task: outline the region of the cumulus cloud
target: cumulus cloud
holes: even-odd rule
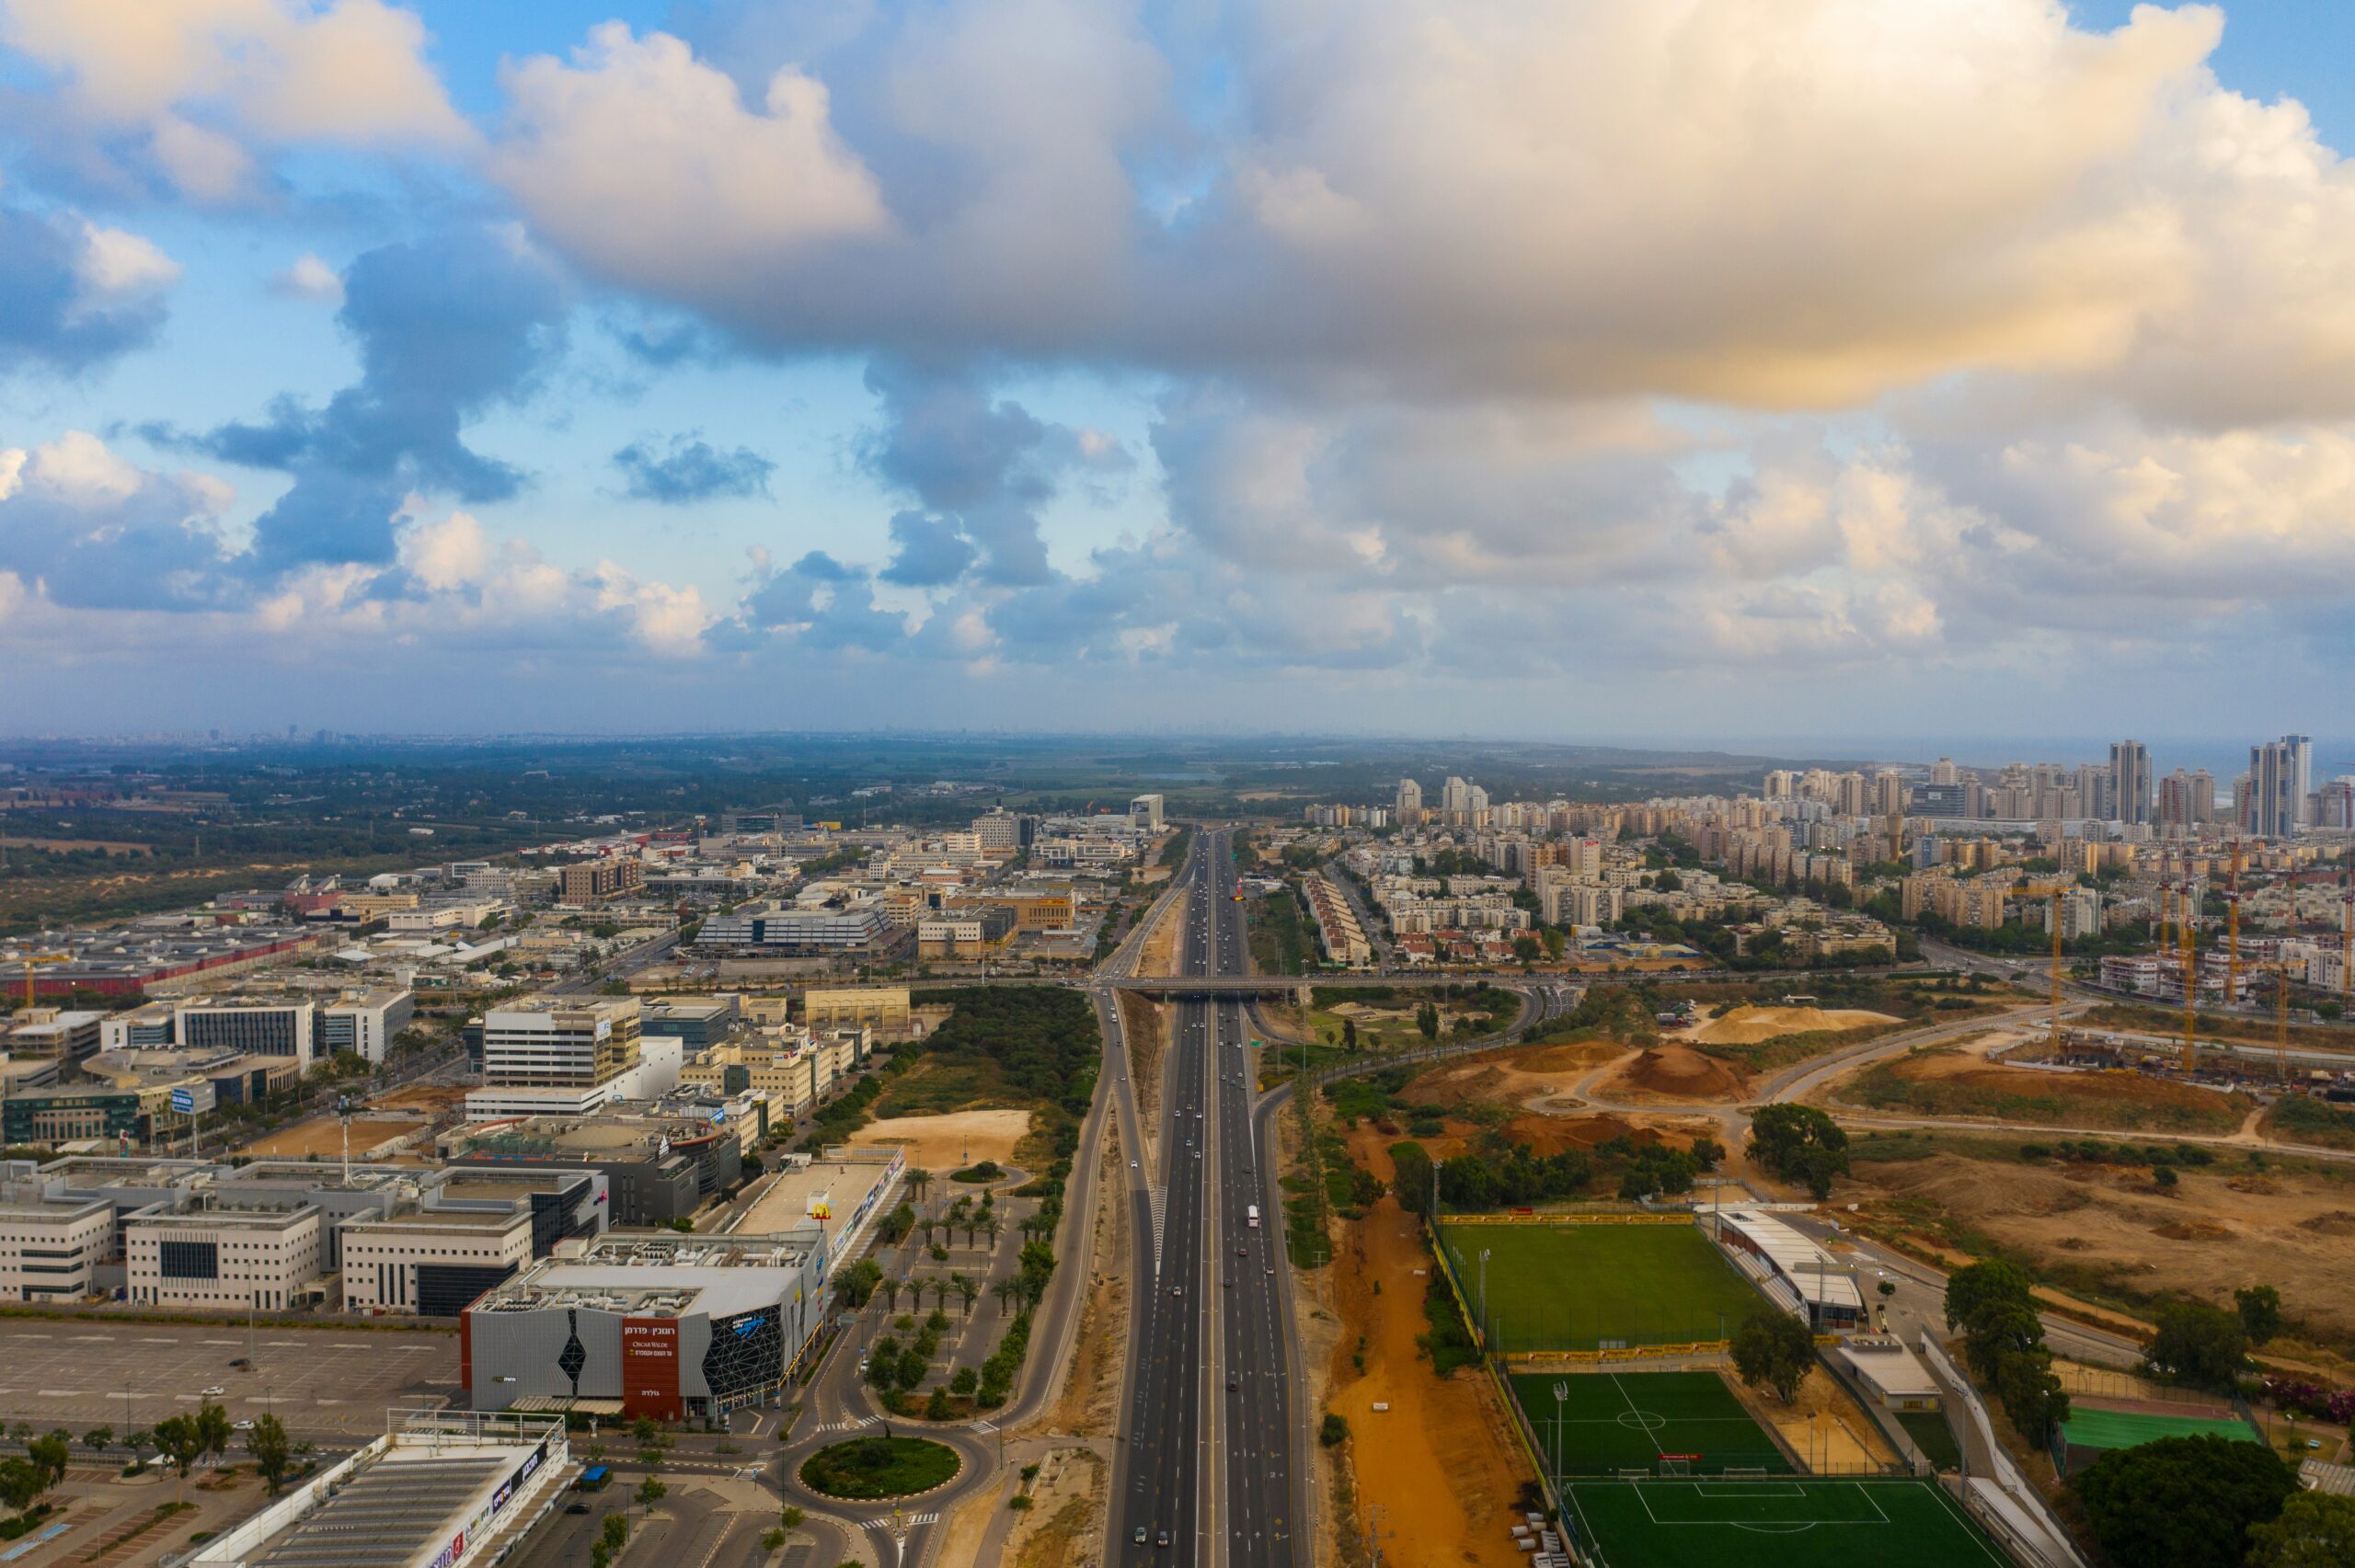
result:
[[[206,475],[144,472],[87,432],[69,431],[31,449],[0,448],[0,567],[62,604],[94,610],[208,605],[217,597],[217,574],[227,557],[217,522],[233,498],[229,486]]]
[[[633,442],[614,453],[613,462],[625,474],[626,496],[667,505],[683,505],[718,498],[764,496],[775,464],[744,446],[723,452],[696,437],[676,436],[661,451],[647,439]]]
[[[343,280],[329,265],[315,255],[306,253],[271,277],[270,292],[281,298],[317,301],[340,304],[344,299]]]
[[[565,307],[557,280],[539,257],[510,235],[469,229],[448,233],[426,243],[385,246],[359,256],[342,278],[345,298],[337,319],[360,349],[361,379],[317,407],[283,398],[259,420],[231,422],[197,434],[151,428],[149,435],[227,463],[286,473],[294,484],[257,522],[248,568],[269,574],[308,564],[386,563],[395,555],[394,524],[413,493],[442,494],[474,504],[510,498],[524,483],[522,472],[465,444],[464,427],[493,407],[527,396],[565,340]]]
[[[747,109],[729,77],[694,58],[681,40],[660,33],[638,38],[616,21],[596,27],[570,66],[546,56],[528,60],[506,72],[510,116],[489,166],[539,227],[585,266],[614,280],[638,285],[666,282],[691,293],[757,289],[762,271],[800,249],[825,240],[855,240],[889,227],[874,181],[832,131],[825,86],[794,69],[780,69],[770,80],[760,109]]]
[[[372,0],[6,0],[0,4],[0,40],[52,75],[64,119],[99,143],[134,137],[144,156],[186,196],[213,201],[252,194],[259,177],[256,151],[309,143],[465,150],[476,135],[451,106],[425,56],[426,30],[414,12]]]
[[[167,292],[181,274],[178,266],[145,237],[66,214],[42,213],[0,203],[0,372],[33,366],[66,372],[84,371],[151,343],[165,321]]]

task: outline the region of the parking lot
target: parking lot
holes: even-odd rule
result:
[[[370,1333],[336,1323],[304,1330],[264,1323],[253,1332],[250,1368],[232,1368],[231,1360],[249,1356],[247,1333],[241,1328],[108,1322],[95,1318],[86,1322],[0,1320],[0,1417],[81,1432],[102,1424],[120,1431],[146,1426],[198,1406],[209,1388],[235,1421],[273,1412],[293,1433],[319,1440],[379,1434],[388,1407],[457,1396],[457,1335],[444,1332]]]

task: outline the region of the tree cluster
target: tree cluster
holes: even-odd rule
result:
[[[2300,1522],[2314,1516],[2304,1509],[2284,1532],[2270,1529],[2287,1517],[2286,1505],[2300,1490],[2295,1472],[2264,1445],[2204,1435],[2169,1437],[2107,1453],[2070,1480],[2094,1537],[2114,1568],[2239,1568],[2245,1563],[2273,1568],[2348,1562],[2349,1557],[2308,1554],[2313,1540]],[[2315,1518],[2316,1529],[2328,1524],[2347,1539],[2347,1518]]]
[[[1999,1260],[1970,1265],[1949,1276],[1944,1305],[1947,1326],[1964,1334],[1965,1357],[1977,1381],[1993,1391],[2016,1428],[2033,1444],[2048,1445],[2069,1413],[2069,1399],[2054,1371],[2028,1276],[2015,1265]]]
[[[1785,1180],[1805,1183],[1812,1196],[1820,1201],[1829,1196],[1834,1177],[1849,1170],[1848,1135],[1827,1113],[1813,1107],[1783,1102],[1760,1108],[1752,1120],[1752,1157]]]

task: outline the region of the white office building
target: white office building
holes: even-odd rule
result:
[[[137,1212],[125,1220],[126,1278],[132,1303],[148,1306],[271,1310],[287,1309],[313,1297],[325,1265],[327,1241],[322,1208],[308,1201],[270,1202],[250,1198],[228,1199],[200,1190],[173,1203]]]
[[[173,1043],[182,1049],[201,1051],[234,1051],[250,1055],[293,1057],[305,1070],[316,1058],[316,1007],[310,1001],[290,999],[215,1001],[198,999],[176,1007],[173,1016]]]
[[[46,1196],[39,1181],[12,1181],[0,1185],[0,1300],[14,1302],[77,1301],[94,1294],[94,1269],[110,1258],[114,1236],[114,1207],[103,1198]]]

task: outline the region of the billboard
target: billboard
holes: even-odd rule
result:
[[[625,1317],[621,1328],[622,1406],[626,1416],[649,1415],[659,1419],[684,1420],[685,1413],[681,1394],[679,1361],[679,1320]]]

